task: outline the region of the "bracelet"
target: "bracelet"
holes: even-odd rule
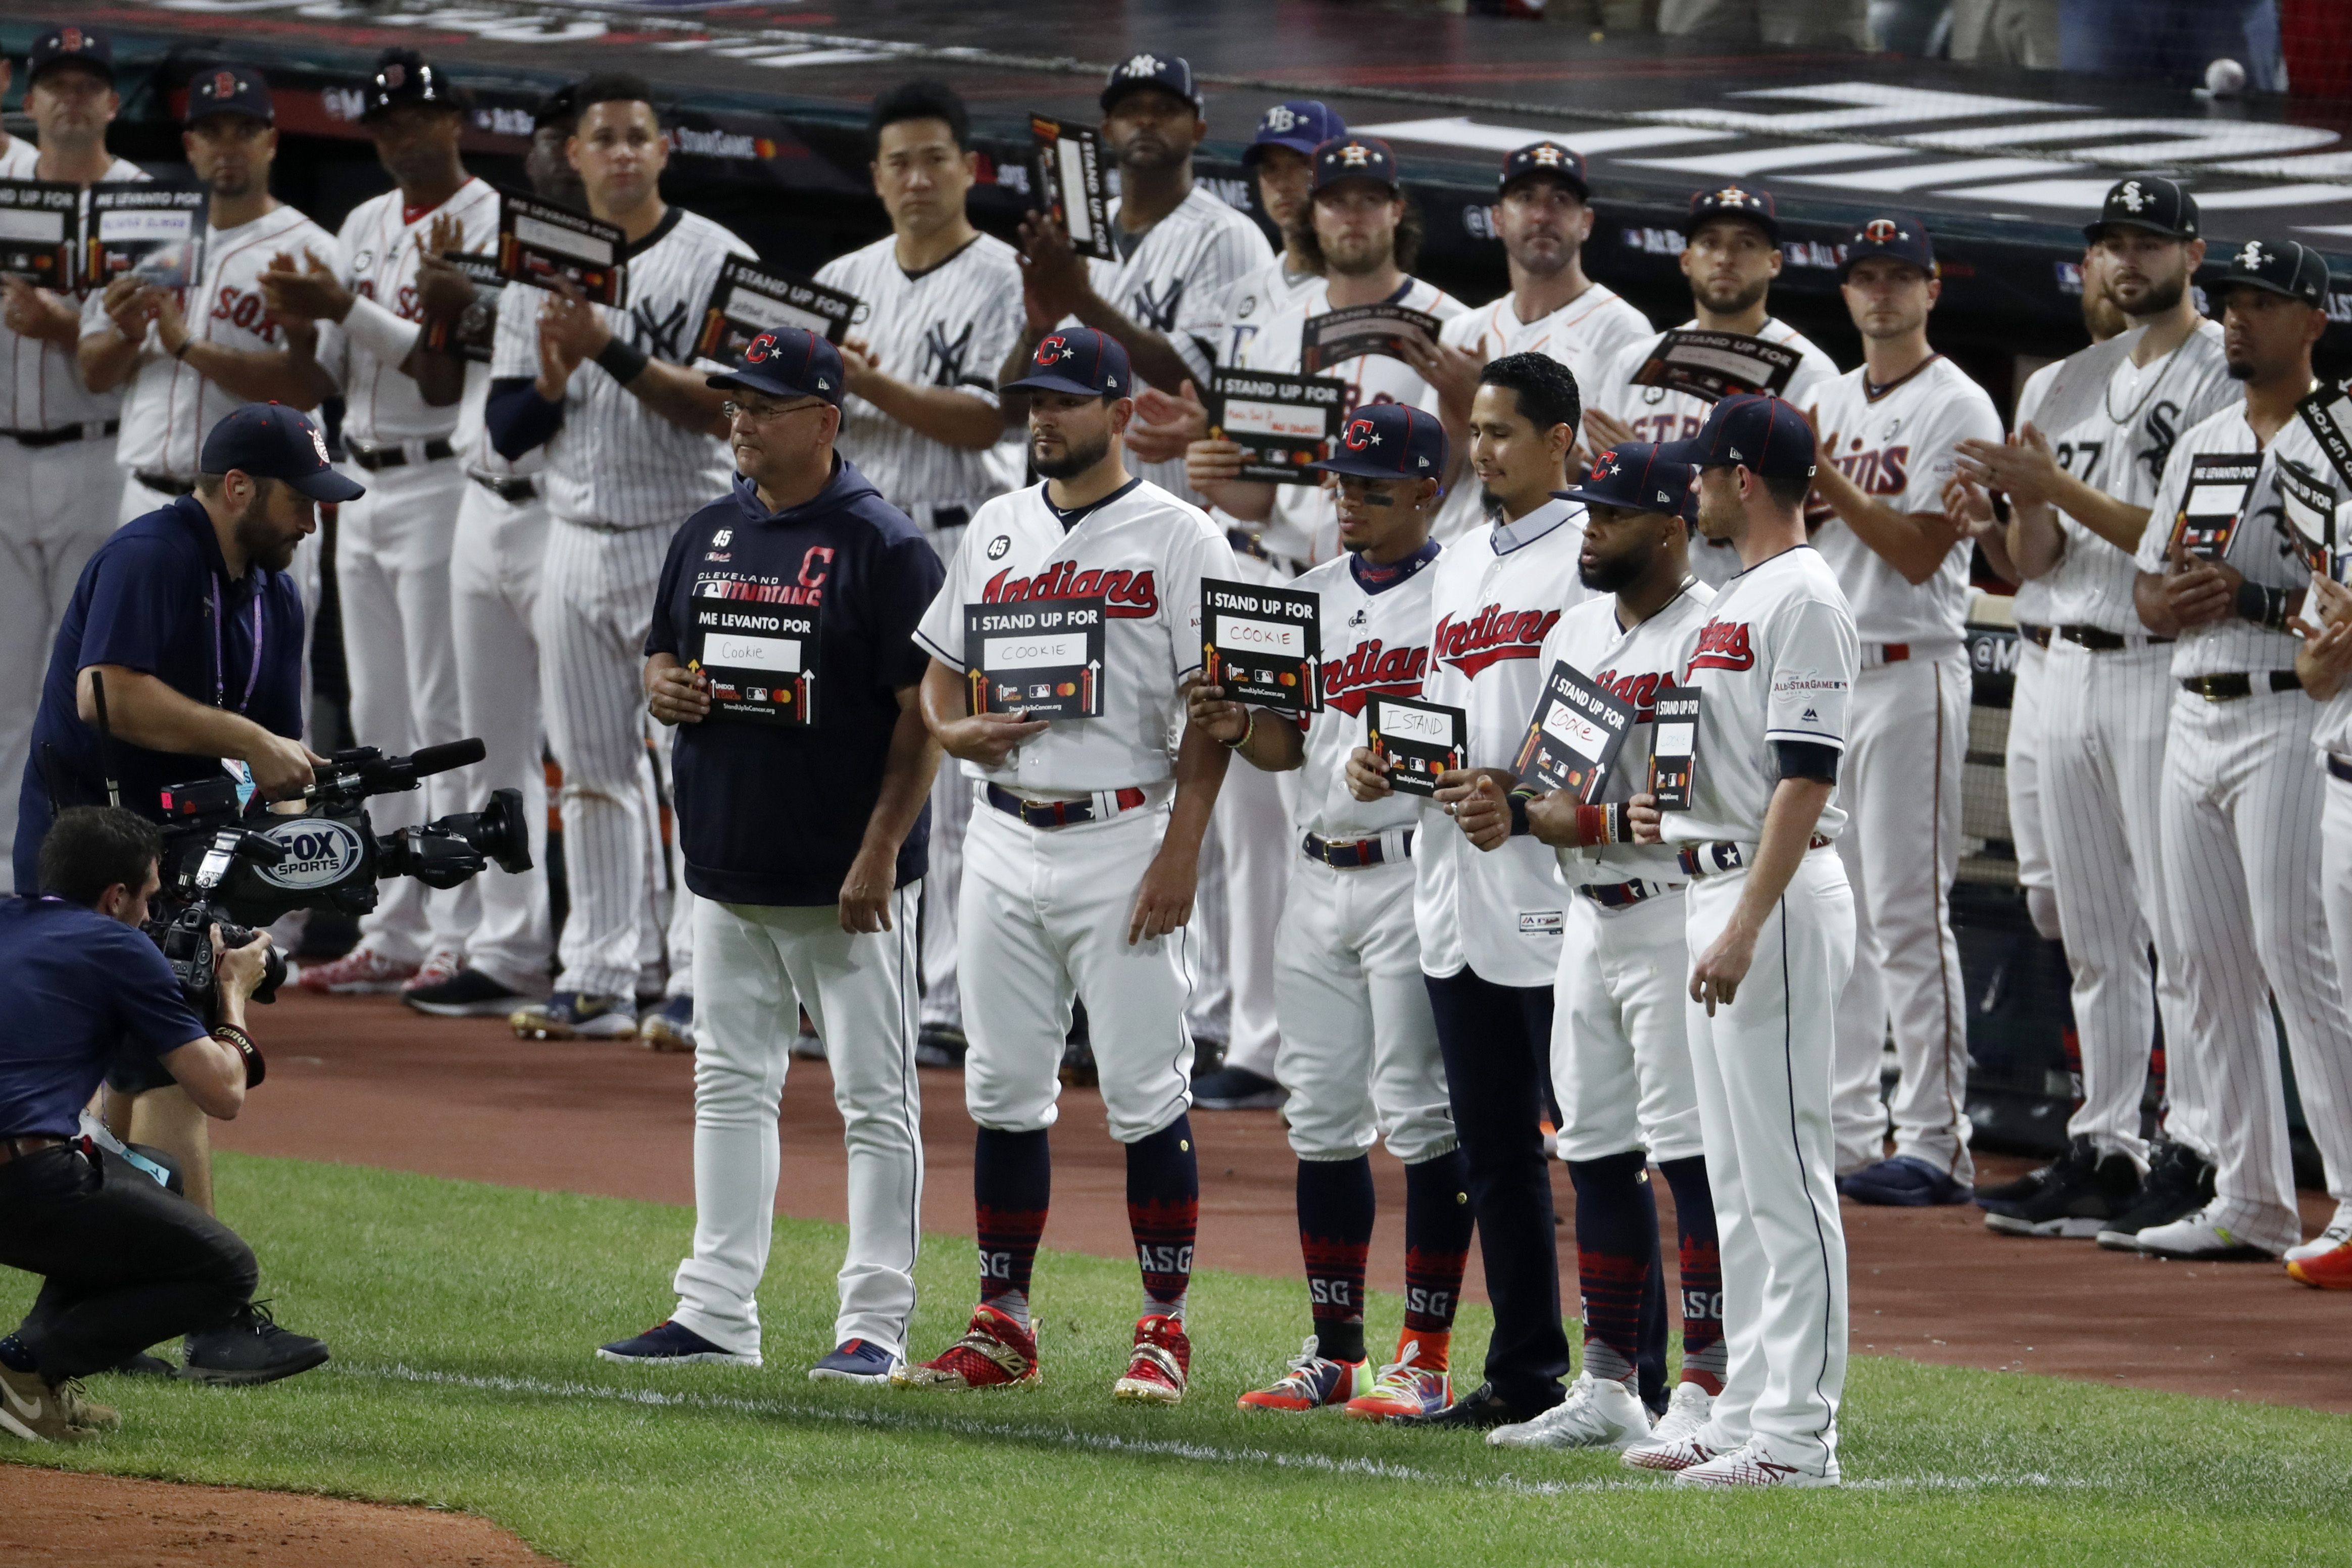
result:
[[[1624,802],[1593,805],[1580,805],[1576,808],[1577,844],[1581,847],[1612,844],[1631,844],[1635,842],[1632,823]]]
[[[1511,836],[1526,836],[1529,831],[1528,805],[1532,797],[1531,792],[1516,790],[1507,795],[1507,801],[1509,816]]]
[[[214,1038],[232,1047],[243,1060],[247,1071],[246,1086],[248,1089],[260,1086],[266,1076],[266,1061],[253,1040],[239,1027],[224,1024],[214,1026],[211,1032]]]
[[[644,373],[650,361],[650,355],[614,334],[594,358],[594,362],[625,386]]]
[[[184,337],[182,344],[175,350],[168,351],[171,357],[177,361],[184,361],[184,357],[195,340],[190,335]]]
[[[1246,717],[1245,727],[1242,735],[1233,740],[1221,742],[1236,752],[1244,751],[1254,733],[1257,710],[1251,708],[1245,710]]]

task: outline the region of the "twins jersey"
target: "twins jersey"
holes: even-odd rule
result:
[[[1874,387],[1862,367],[1820,389],[1811,407],[1826,458],[1866,495],[1905,513],[1945,513],[1943,493],[1955,473],[1957,443],[1963,439],[2001,442],[2004,429],[1990,396],[1940,353],[1889,385]],[[1820,525],[1813,542],[1842,584],[1859,635],[1865,643],[1958,644],[1964,637],[1972,545],[1966,538],[1950,546],[1936,574],[1916,585],[1833,515]]]
[[[1230,367],[1239,363],[1243,349],[1270,321],[1292,305],[1322,279],[1318,273],[1291,271],[1286,253],[1277,252],[1270,260],[1231,283],[1223,291],[1188,300],[1180,331],[1194,341],[1208,343],[1215,364]]]
[[[1352,555],[1324,563],[1299,577],[1292,586],[1318,595],[1323,642],[1321,673],[1324,710],[1305,718],[1304,757],[1294,818],[1297,829],[1340,841],[1375,837],[1388,828],[1418,825],[1422,807],[1415,796],[1394,795],[1367,803],[1350,795],[1344,773],[1350,752],[1366,742],[1366,710],[1371,696],[1420,698],[1429,661],[1434,560],[1374,593],[1359,582]]]
[[[1024,322],[1022,279],[1014,249],[995,237],[982,234],[949,258],[919,273],[908,273],[898,262],[892,236],[830,261],[817,272],[817,281],[855,295],[861,302],[849,334],[865,342],[880,371],[909,385],[950,389],[997,406],[997,370],[1017,344]],[[957,447],[913,430],[854,395],[843,400],[839,447],[891,502],[926,524],[937,507],[973,508],[999,489],[988,475],[987,451]]]
[[[258,279],[281,253],[300,263],[305,251],[341,276],[342,256],[335,239],[293,207],[281,204],[248,223],[226,229],[208,227],[198,286],[182,292],[186,328],[192,339],[246,352],[272,353],[285,349],[285,337],[267,310]],[[203,440],[215,423],[245,402],[163,351],[155,325],[150,324],[121,405],[117,462],[128,470],[194,479]],[[84,338],[113,330],[99,289],[84,299],[81,331]]]
[[[0,323],[0,346],[10,364],[4,382],[0,382],[0,428],[11,431],[45,431],[86,422],[100,422],[116,416],[122,398],[120,390],[92,394],[83,385],[73,348],[44,340],[25,338]],[[12,137],[0,155],[0,179],[37,180],[37,146],[24,137]],[[142,180],[150,177],[136,165],[118,157],[100,178],[106,182]],[[63,296],[79,306],[89,297],[86,289]]]
[[[471,177],[446,202],[412,216],[396,188],[361,205],[347,218],[337,238],[344,257],[341,282],[357,296],[375,302],[405,322],[423,321],[417,283],[419,253],[436,221],[448,216],[464,225],[459,250],[470,256],[493,252],[497,247],[499,207],[496,188]],[[388,364],[350,336],[341,323],[320,322],[318,359],[342,390],[345,401],[344,440],[374,448],[453,436],[460,417],[460,405],[435,407],[425,404],[420,385],[395,363]],[[469,365],[468,383],[488,380]]]
[[[1849,701],[1860,660],[1859,638],[1836,576],[1816,549],[1800,545],[1735,575],[1718,591],[1685,660],[1682,683],[1702,689],[1691,811],[1664,813],[1661,833],[1667,841],[1759,843],[1780,773],[1770,748],[1775,742],[1802,742],[1845,750]],[[1848,816],[1834,790],[1817,820],[1816,834],[1834,840]]]
[[[1547,669],[1540,649],[1565,609],[1590,596],[1578,579],[1584,510],[1556,500],[1509,524],[1485,523],[1445,550],[1431,571],[1433,630],[1423,700],[1465,710],[1469,766],[1508,768],[1515,762]],[[1468,965],[1488,982],[1517,987],[1549,986],[1554,981],[1565,920],[1564,897],[1552,850],[1529,836],[1514,837],[1489,853],[1474,848],[1452,821],[1426,806],[1427,821],[1415,844],[1416,911],[1424,973],[1444,978]]]
[[[1677,596],[1644,620],[1626,628],[1614,595],[1596,596],[1569,608],[1546,638],[1537,662],[1547,677],[1556,662],[1562,662],[1635,709],[1635,724],[1621,745],[1611,775],[1593,803],[1624,802],[1649,789],[1656,688],[1675,682],[1717,595],[1715,589],[1691,577]],[[1553,848],[1561,879],[1571,887],[1619,883],[1636,879],[1665,883],[1683,880],[1675,848],[1662,845],[1612,845]]]
[[[1148,481],[1135,480],[1067,527],[1045,500],[1044,483],[992,499],[975,514],[915,636],[931,655],[956,670],[966,670],[965,606],[1101,596],[1107,603],[1099,716],[1055,720],[1045,732],[1019,745],[999,769],[962,763],[966,774],[1034,795],[1066,797],[1130,786],[1153,786],[1173,779],[1173,740],[1185,717],[1178,683],[1203,664],[1200,583],[1205,577],[1231,580],[1238,574],[1233,551],[1204,512]]]
[[[547,466],[541,481],[551,512],[561,519],[621,529],[669,527],[730,488],[734,468],[726,445],[714,437],[684,429],[653,411],[599,365],[583,362],[572,374],[563,401],[561,427],[547,444]],[[716,223],[672,205],[654,231],[626,248],[626,306],[597,308],[610,330],[654,359],[686,364],[726,256],[757,259],[750,246]],[[515,285],[502,291],[491,368],[492,379],[536,379],[539,372],[538,320],[546,291]]]

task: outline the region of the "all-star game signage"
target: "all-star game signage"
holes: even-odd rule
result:
[[[688,630],[688,669],[707,678],[712,718],[793,727],[814,726],[819,681],[819,608],[767,602],[770,586],[732,579],[707,579],[697,582],[692,598],[692,623]]]
[[[1098,717],[1103,710],[1102,676],[1105,650],[1106,599],[1099,597],[965,605],[965,647],[971,712],[1015,712],[1044,719]]]
[[[1295,713],[1321,711],[1319,596],[1311,592],[1205,578],[1202,585],[1205,633],[1203,680],[1222,688],[1228,700]]]
[[[1523,784],[1547,791],[1568,791],[1586,805],[1594,802],[1607,783],[1618,754],[1637,719],[1633,707],[1593,683],[1567,662],[1556,660],[1546,680],[1514,769]]]
[[[500,209],[498,260],[500,275],[506,279],[554,291],[559,279],[570,281],[590,302],[619,307],[625,300],[625,235],[618,226],[521,192],[499,186]]]

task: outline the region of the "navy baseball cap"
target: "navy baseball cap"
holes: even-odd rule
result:
[[[1773,200],[1769,193],[1751,192],[1738,185],[1728,185],[1695,194],[1690,205],[1690,226],[1693,233],[1708,219],[1722,217],[1741,219],[1758,226],[1776,245],[1780,237]]]
[[[1286,100],[1270,107],[1260,118],[1252,143],[1243,152],[1242,160],[1245,165],[1254,163],[1265,147],[1282,146],[1311,158],[1323,142],[1348,134],[1342,119],[1319,100]]]
[[[2327,264],[2318,251],[2294,241],[2269,241],[2249,240],[2231,257],[2225,275],[2208,288],[2210,294],[2235,288],[2252,288],[2297,300],[2315,308],[2326,308],[2329,281]]]
[[[734,370],[706,377],[706,384],[717,390],[746,389],[782,398],[817,397],[838,407],[845,393],[844,363],[836,348],[823,336],[797,326],[763,330],[747,343]]]
[[[1740,395],[1717,402],[1696,437],[1657,447],[1656,457],[1696,468],[1740,465],[1765,478],[1811,478],[1814,472],[1816,437],[1801,412],[1782,399],[1765,395]]]
[[[2109,226],[2137,228],[2183,241],[2200,237],[2200,211],[2194,198],[2177,181],[2159,175],[2135,175],[2116,183],[2106,193],[2099,218],[2084,226],[2085,238],[2095,244]]]
[[[1346,415],[1330,457],[1307,466],[1314,470],[1380,479],[1430,478],[1443,481],[1446,471],[1447,446],[1442,422],[1433,414],[1402,403],[1378,403],[1361,406]]]
[[[1076,328],[1055,331],[1043,339],[1033,355],[1027,375],[1004,384],[1006,390],[1048,391],[1080,395],[1123,397],[1133,395],[1133,384],[1127,350],[1115,339],[1092,328]]]
[[[1498,197],[1520,181],[1532,178],[1552,178],[1570,189],[1580,201],[1588,200],[1590,195],[1585,159],[1560,142],[1541,140],[1507,153],[1498,176],[1497,194]]]
[[[268,85],[259,71],[245,66],[226,66],[197,72],[190,80],[184,123],[191,125],[215,114],[235,114],[274,124],[274,105]]]
[[[220,476],[235,469],[254,477],[281,480],[317,502],[350,501],[366,493],[364,488],[334,469],[329,458],[323,430],[314,420],[288,405],[272,402],[247,404],[221,418],[205,437],[198,461],[201,473]]]
[[[78,26],[64,26],[37,37],[28,49],[26,84],[28,88],[51,68],[63,65],[80,67],[111,83],[114,79],[110,40],[103,34]]]
[[[1144,52],[1136,53],[1112,69],[1098,100],[1105,113],[1110,112],[1118,99],[1129,91],[1140,88],[1157,88],[1166,90],[1198,110],[1202,105],[1189,62],[1181,57]]]
[[[1629,443],[1597,454],[1581,483],[1568,489],[1552,492],[1556,497],[1582,503],[1678,516],[1687,522],[1695,521],[1696,500],[1693,484],[1696,470],[1690,463],[1661,456],[1662,448],[1654,444]]]
[[[554,126],[572,126],[578,119],[576,83],[566,83],[551,91],[533,108],[533,132]]]
[[[377,70],[364,92],[362,123],[375,120],[394,108],[405,105],[418,105],[459,110],[457,89],[444,75],[414,50],[388,48],[379,58]]]
[[[1913,218],[1893,216],[1873,217],[1853,232],[1836,274],[1843,283],[1859,261],[1882,255],[1913,265],[1931,279],[1937,275],[1932,242],[1925,226]]]
[[[1399,187],[1394,158],[1389,144],[1377,138],[1340,135],[1326,141],[1315,148],[1312,193],[1319,194],[1349,180],[1362,179],[1381,184],[1393,191]]]

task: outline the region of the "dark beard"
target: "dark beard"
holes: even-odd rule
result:
[[[2187,286],[2186,276],[2168,285],[2153,285],[2140,303],[2137,314],[2145,316],[2161,315],[2174,309],[2179,303]]]
[[[1759,280],[1742,290],[1727,304],[1718,304],[1701,294],[1696,296],[1711,310],[1719,315],[1737,316],[1753,308],[1764,300],[1769,290],[1770,280],[1767,278]]]
[[[1089,445],[1067,444],[1063,456],[1057,458],[1047,458],[1037,454],[1033,444],[1031,454],[1032,464],[1039,474],[1049,479],[1066,479],[1087,471],[1100,463],[1109,452],[1109,437],[1107,433]]]
[[[299,540],[286,540],[276,534],[268,525],[265,511],[268,490],[265,488],[256,494],[234,522],[234,532],[251,566],[274,573],[289,569]]]
[[[1597,594],[1616,594],[1637,580],[1646,573],[1651,563],[1647,552],[1636,556],[1628,556],[1602,563],[1593,569],[1587,569],[1580,562],[1579,579],[1582,586]]]

